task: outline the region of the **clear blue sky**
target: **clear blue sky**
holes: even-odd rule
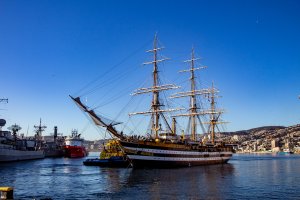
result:
[[[109,71],[101,80],[111,80],[120,74],[122,78],[112,81],[105,87],[100,88],[92,95],[84,99],[91,105],[104,105],[97,110],[115,118],[129,99],[128,94],[135,88],[141,85],[151,71],[150,67],[142,67],[141,63],[151,58],[144,51],[150,48],[154,33],[158,33],[160,42],[167,48],[162,54],[173,59],[165,67],[163,71],[168,80],[176,79],[177,71],[186,67],[179,62],[188,58],[193,45],[198,55],[203,58],[200,63],[209,67],[202,74],[208,83],[213,80],[223,96],[221,105],[227,110],[224,120],[231,122],[227,127],[227,131],[232,131],[268,125],[293,125],[300,122],[300,80],[300,1],[283,0],[219,1],[186,0],[178,1],[82,1],[72,0],[35,1],[29,0],[23,1],[0,0],[0,71],[1,97],[9,98],[9,103],[0,105],[0,117],[5,118],[9,126],[15,122],[23,127],[23,132],[32,134],[34,125],[38,123],[40,116],[47,127],[45,134],[51,133],[55,124],[64,135],[69,135],[72,128],[78,128],[86,139],[98,139],[102,136],[91,126],[86,118],[67,96],[76,93],[86,84]],[[107,105],[112,97],[121,98]],[[126,77],[122,73],[127,71]]]

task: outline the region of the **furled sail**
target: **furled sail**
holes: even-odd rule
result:
[[[89,110],[88,107],[81,102],[80,97],[77,97],[75,98],[71,96],[70,97],[83,112],[87,113],[89,117],[93,120],[94,123],[98,126],[106,127],[108,131],[114,135],[115,136],[119,138],[123,138],[123,137],[122,133],[118,133],[118,132],[113,126],[120,124],[122,123],[120,122],[116,122],[108,119],[96,114],[94,111],[95,110]]]

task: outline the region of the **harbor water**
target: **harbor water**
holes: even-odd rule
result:
[[[95,166],[84,166],[82,162],[86,159],[53,158],[49,158],[38,160],[7,163],[0,164],[0,186],[9,186],[14,188],[14,199],[132,199],[244,199],[300,199],[300,155],[256,154],[235,154],[228,164],[220,165],[201,166],[197,167],[172,169],[142,169],[120,168],[102,168]],[[99,153],[91,153],[88,158],[98,157]]]

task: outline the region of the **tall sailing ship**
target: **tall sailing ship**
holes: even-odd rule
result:
[[[172,98],[188,98],[190,103],[186,113],[178,114],[174,114],[171,119],[171,124],[165,114],[172,112],[177,113],[182,108],[168,109],[164,109],[164,104],[161,99],[160,92],[180,88],[173,84],[168,84],[160,85],[159,80],[159,64],[165,60],[158,58],[158,52],[163,48],[158,46],[157,37],[155,36],[152,50],[146,51],[153,54],[154,60],[143,64],[151,64],[153,67],[152,75],[153,79],[153,85],[148,88],[141,88],[134,91],[133,95],[152,93],[151,110],[144,112],[138,112],[128,114],[130,115],[150,115],[151,132],[148,136],[138,137],[128,136],[118,131],[115,127],[118,123],[112,121],[108,122],[105,118],[96,114],[94,110],[90,109],[80,101],[80,97],[71,97],[74,101],[84,112],[88,114],[96,125],[103,127],[114,136],[118,139],[125,153],[131,162],[133,166],[137,168],[142,167],[159,168],[195,166],[199,165],[216,164],[226,163],[232,156],[233,150],[232,146],[226,144],[215,140],[215,132],[217,124],[223,123],[218,119],[223,112],[222,110],[216,110],[215,101],[218,91],[214,87],[206,89],[196,89],[195,72],[196,71],[207,67],[195,67],[195,61],[199,58],[195,58],[193,48],[190,60],[185,61],[190,65],[190,69],[179,71],[190,73],[190,90],[185,92],[179,92],[169,97]],[[176,129],[178,118],[188,118],[190,136],[178,134]],[[197,137],[197,127],[204,124],[209,124],[208,129],[210,136],[210,142],[205,142]],[[210,108],[205,111],[197,100],[197,96],[202,96],[207,97],[210,102]],[[209,115],[209,122],[201,122],[200,116]],[[166,125],[162,128],[161,120]]]

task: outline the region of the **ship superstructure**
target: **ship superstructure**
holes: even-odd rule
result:
[[[73,129],[71,135],[66,138],[65,141],[65,145],[64,149],[65,157],[74,158],[79,158],[84,157],[88,155],[88,153],[86,149],[83,144],[84,139],[79,136],[81,136],[76,129]]]

